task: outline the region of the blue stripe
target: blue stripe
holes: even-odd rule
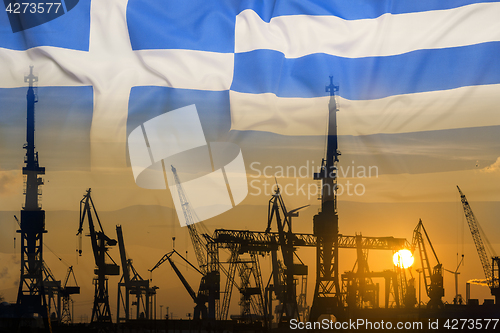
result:
[[[317,97],[325,95],[325,87],[329,75],[333,75],[336,83],[340,85],[339,95],[347,99],[354,100],[375,99],[395,95],[450,89],[466,86],[477,85],[496,84],[500,83],[500,62],[498,56],[500,52],[500,41],[469,46],[443,49],[420,50],[394,56],[357,58],[345,58],[324,54],[314,54],[294,59],[286,59],[281,52],[269,50],[259,50],[243,53],[235,54],[235,64],[234,77],[231,90],[246,93],[273,93],[280,97]]]
[[[5,48],[15,50],[25,50],[39,46],[51,46],[84,51],[88,51],[89,47],[90,23],[90,0],[80,0],[76,6],[63,15],[41,25],[19,32],[13,33],[7,14],[4,10],[0,10],[0,48]]]
[[[347,19],[361,19],[374,18],[387,13],[399,14],[403,13],[449,9],[480,2],[497,2],[492,0],[479,1],[475,0],[401,0],[397,1],[387,0],[383,1],[357,0],[344,1],[320,0],[306,0],[272,1],[244,0],[239,1],[225,0],[214,1],[194,0],[179,1],[171,0],[129,0],[127,8],[127,22],[133,50],[150,49],[185,49],[229,53],[234,51],[234,41],[235,19],[236,15],[246,9],[253,9],[264,21],[269,22],[272,17],[288,15],[332,15]]]
[[[234,51],[234,41],[235,19],[237,12],[236,6],[237,2],[230,0],[213,1],[199,0],[180,1],[174,0],[167,1],[147,0],[129,0],[127,8],[127,21],[131,43],[133,50],[150,49],[186,49],[230,53]]]
[[[294,15],[332,15],[349,20],[375,18],[387,13],[397,14],[435,10],[443,10],[455,8],[475,3],[494,2],[498,2],[493,0],[421,0],[417,1],[413,0],[399,0],[395,1],[391,0],[351,0],[347,1],[335,0],[299,0],[277,1],[264,1],[253,0],[244,2],[244,7],[239,10],[250,9],[255,11],[265,22],[269,22],[271,18],[279,16]]]
[[[224,140],[225,136],[229,131],[231,126],[230,116],[229,95],[229,91],[206,91],[153,86],[139,86],[132,88],[130,93],[127,126],[127,136],[134,129],[142,124],[146,121],[166,112],[190,105],[195,103],[207,141],[219,141]]]

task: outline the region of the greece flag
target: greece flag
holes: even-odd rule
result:
[[[500,119],[497,109],[500,104],[500,3],[495,1],[458,0],[342,1],[319,0],[259,1],[246,0],[190,1],[122,0],[81,0],[70,11],[52,21],[13,34],[6,12],[0,15],[0,87],[8,89],[24,87],[23,74],[31,64],[40,77],[39,86],[68,86],[91,87],[93,108],[90,136],[92,168],[127,167],[126,137],[133,128],[165,112],[195,103],[207,141],[231,141],[241,146],[246,161],[256,161],[258,156],[249,147],[270,148],[259,140],[276,140],[293,146],[296,156],[312,159],[307,153],[322,142],[326,132],[328,96],[324,89],[330,75],[340,88],[337,101],[341,112],[337,113],[341,150],[371,156],[371,163],[378,158],[373,154],[396,153],[384,172],[397,173],[438,172],[493,164],[500,153],[494,142],[498,142]],[[436,151],[426,158],[429,164],[416,166],[408,156],[437,143],[451,149]],[[470,163],[466,165],[455,158],[466,151]],[[394,162],[398,158],[405,158],[404,162]]]

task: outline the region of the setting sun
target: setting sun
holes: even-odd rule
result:
[[[399,267],[406,268],[412,266],[414,262],[414,258],[412,254],[409,250],[405,249],[399,251],[394,254],[393,259],[394,265]]]

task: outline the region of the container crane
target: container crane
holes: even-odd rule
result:
[[[500,257],[496,256],[488,241],[487,242],[494,256],[488,256],[480,232],[480,226],[468,202],[466,197],[461,190],[458,185],[457,185],[464,211],[465,216],[479,257],[488,286],[490,287],[491,293],[495,298],[495,304],[500,304],[500,275],[499,271],[500,263]]]
[[[418,245],[421,262],[426,292],[430,299],[427,305],[428,308],[433,310],[445,308],[441,297],[444,297],[443,276],[443,271],[442,264],[440,263],[426,230],[421,220],[419,222],[414,230],[412,244],[412,251],[413,253]],[[424,235],[437,263],[435,266],[431,267],[425,244],[423,235]]]
[[[120,268],[108,254],[109,247],[117,245],[117,241],[109,237],[104,233],[102,225],[91,197],[91,189],[88,189],[87,193],[80,202],[80,221],[77,236],[80,235],[79,246],[79,254],[81,257],[82,251],[82,239],[83,225],[86,217],[87,217],[90,233],[91,242],[96,266],[94,280],[95,290],[92,314],[91,323],[97,324],[103,327],[109,327],[112,323],[111,313],[109,304],[108,281],[107,276],[120,275]],[[95,229],[93,215],[97,219],[99,230]],[[106,256],[113,262],[111,263],[106,263]]]

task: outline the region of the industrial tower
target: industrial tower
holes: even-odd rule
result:
[[[316,283],[312,306],[310,314],[310,321],[316,321],[321,315],[326,314],[333,315],[338,318],[344,316],[344,311],[340,291],[338,268],[338,223],[336,190],[337,184],[337,165],[339,155],[337,134],[336,113],[338,109],[335,98],[335,93],[340,88],[333,84],[333,77],[330,75],[330,83],[326,88],[326,92],[330,92],[328,131],[326,151],[326,159],[322,159],[322,164],[320,172],[314,174],[314,180],[322,180],[321,193],[321,211],[313,218],[313,233],[317,238],[317,262]]]
[[[22,170],[25,176],[25,204],[21,212],[21,217],[20,230],[16,231],[21,234],[21,273],[17,301],[24,314],[29,313],[36,313],[44,318],[48,317],[43,282],[43,234],[46,233],[45,226],[45,211],[41,209],[38,198],[41,193],[39,188],[43,183],[43,179],[38,175],[45,175],[45,167],[39,167],[38,154],[35,150],[35,103],[38,101],[34,91],[33,83],[38,82],[38,77],[33,75],[33,66],[30,66],[30,74],[23,79],[29,84],[27,95],[27,143],[23,146],[26,150],[25,165]]]

